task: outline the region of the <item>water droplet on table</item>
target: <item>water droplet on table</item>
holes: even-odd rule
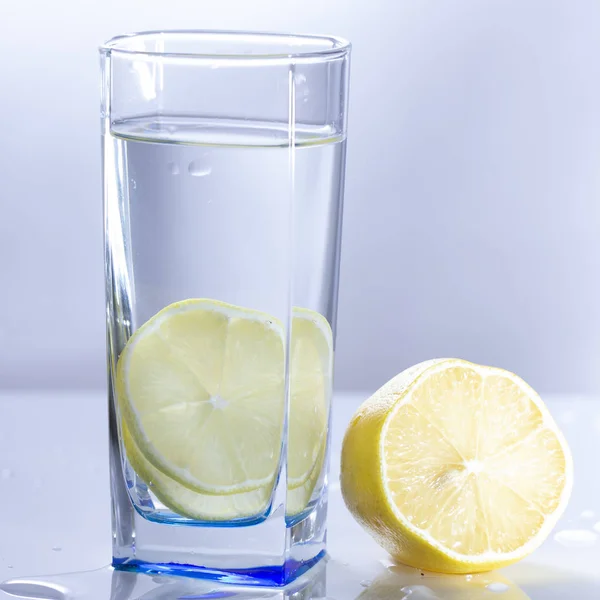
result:
[[[505,592],[509,590],[509,586],[503,583],[498,582],[494,582],[487,585],[486,588],[488,591],[496,593],[501,593]]]
[[[204,160],[195,160],[190,162],[188,167],[188,171],[192,176],[201,177],[206,176],[210,174],[212,169]]]
[[[69,592],[61,586],[49,584],[41,584],[34,581],[20,580],[11,580],[11,581],[0,584],[0,589],[13,596],[43,600],[65,600],[70,597]]]
[[[4,480],[10,479],[11,478],[13,474],[11,469],[7,468],[3,468],[0,472],[0,477]]]
[[[580,548],[589,547],[595,544],[597,540],[597,534],[591,531],[585,530],[563,530],[555,534],[554,540],[565,547],[574,548]]]
[[[173,175],[177,175],[181,172],[180,171],[178,164],[174,162],[169,162],[167,165],[168,171]]]
[[[583,519],[590,520],[594,519],[596,513],[592,510],[585,510],[581,512],[580,517]]]
[[[62,551],[62,548],[59,546],[53,546],[52,549],[53,551],[58,552]]]
[[[13,597],[28,598],[40,600],[72,600],[76,598],[82,599],[90,597],[89,590],[105,589],[111,585],[111,581],[118,578],[120,574],[115,574],[111,567],[105,567],[97,570],[55,575],[44,577],[25,577],[13,578],[0,583],[0,595],[3,599],[6,595],[1,593],[3,592]]]
[[[363,580],[360,583],[361,586],[366,588],[372,585],[372,581],[367,579]]]

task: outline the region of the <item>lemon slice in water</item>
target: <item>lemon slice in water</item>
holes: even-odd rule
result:
[[[117,392],[122,416],[122,434],[126,453],[133,468],[165,505],[183,516],[201,520],[224,520],[260,514],[267,506],[278,472],[284,410],[284,356],[282,328],[276,320],[266,314],[210,300],[186,300],[169,306],[152,318],[133,335],[120,357],[118,365]],[[288,490],[287,515],[295,515],[306,507],[322,474],[326,449],[333,360],[332,331],[323,315],[298,307],[293,312],[290,367],[290,401],[287,480]]]
[[[332,387],[333,351],[333,336],[328,321],[318,313],[304,308],[294,308],[291,341],[289,434],[288,457],[288,487],[286,509],[288,516],[296,515],[306,508],[322,475],[326,456],[328,425]]]
[[[332,383],[333,353],[333,337],[328,321],[318,313],[307,309],[295,308],[293,314],[291,341],[289,438],[288,469],[288,488],[293,489],[303,487],[305,483],[315,475],[315,470],[321,473],[327,436]]]
[[[211,300],[199,299],[175,303],[162,310],[134,333],[119,358],[117,376],[117,395],[122,416],[137,447],[150,464],[170,478],[195,491],[219,495],[246,492],[273,485],[279,462],[285,405],[284,338],[281,324],[266,314]]]
[[[265,512],[269,503],[271,492],[271,487],[265,486],[252,491],[223,495],[203,494],[188,488],[165,475],[150,463],[139,449],[128,430],[126,423],[122,419],[121,426],[122,437],[128,460],[138,476],[147,484],[149,488],[164,505],[177,514],[191,519],[203,521],[224,521],[254,517]]]

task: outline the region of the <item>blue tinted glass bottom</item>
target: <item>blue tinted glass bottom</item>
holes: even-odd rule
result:
[[[320,561],[327,553],[323,550],[312,559],[305,561],[290,560],[280,566],[259,567],[255,568],[223,571],[194,565],[175,563],[156,563],[133,559],[113,559],[113,567],[118,570],[152,574],[161,574],[199,578],[233,584],[250,586],[277,587],[286,585],[292,582]]]

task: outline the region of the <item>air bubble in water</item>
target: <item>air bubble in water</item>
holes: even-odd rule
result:
[[[501,593],[505,592],[509,590],[509,586],[503,583],[497,582],[493,582],[495,583],[488,584],[486,587],[487,590],[491,592],[497,593]]]
[[[360,583],[361,586],[366,588],[372,585],[372,581],[371,580],[365,579],[366,580],[362,580]]]
[[[188,167],[188,171],[192,176],[201,177],[209,175],[211,172],[211,167],[204,162],[206,161],[200,160],[195,160],[190,162]]]
[[[571,548],[580,548],[593,546],[597,540],[597,534],[591,531],[585,530],[562,530],[555,534],[554,540],[564,546]]]
[[[53,551],[58,552],[62,551],[62,548],[59,546],[53,546],[52,549]]]
[[[169,171],[172,175],[177,175],[181,172],[180,171],[178,164],[174,162],[170,162],[166,165]]]

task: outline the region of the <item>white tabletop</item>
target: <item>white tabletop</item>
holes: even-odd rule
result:
[[[0,580],[37,575],[77,573],[69,576],[41,578],[55,587],[37,590],[37,597],[127,600],[186,597],[286,598],[351,600],[440,598],[451,600],[495,598],[545,600],[557,599],[582,600],[600,599],[600,400],[560,397],[546,399],[569,440],[575,459],[575,489],[567,511],[551,538],[529,558],[502,571],[473,577],[439,577],[392,565],[387,554],[357,525],[345,508],[339,492],[339,449],[345,426],[364,395],[339,395],[335,397],[329,527],[329,563],[288,592],[257,590],[215,592],[215,585],[188,579],[182,583],[131,574],[114,574],[106,567],[111,557],[106,404],[105,394],[97,392],[6,393],[0,394]],[[312,592],[296,592],[303,584],[312,585]],[[565,543],[553,538],[559,531]],[[15,584],[10,591],[19,591]]]

